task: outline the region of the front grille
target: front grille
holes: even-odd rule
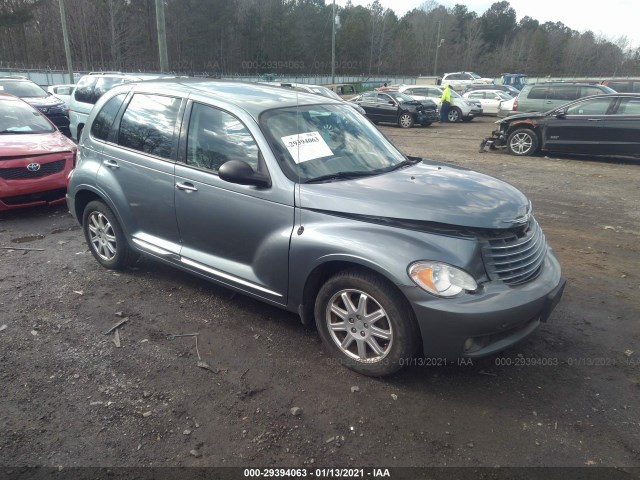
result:
[[[57,161],[41,164],[40,169],[36,171],[30,171],[25,167],[27,166],[10,168],[0,168],[0,177],[7,180],[40,178],[41,177],[59,172],[63,170],[65,165],[65,160],[63,159]]]
[[[511,229],[507,232],[490,238],[482,239],[482,250],[485,266],[491,280],[499,280],[510,285],[522,284],[532,280],[538,276],[547,253],[548,247],[544,235],[537,222],[532,218],[526,226],[515,229]]]

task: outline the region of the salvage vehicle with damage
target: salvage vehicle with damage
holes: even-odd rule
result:
[[[342,102],[285,89],[238,82],[186,79],[121,85],[107,92],[95,105],[80,140],[78,164],[70,178],[67,200],[69,209],[82,226],[88,247],[99,264],[110,269],[124,269],[142,254],[299,315],[303,323],[315,326],[328,351],[343,365],[368,376],[388,375],[407,364],[418,353],[444,359],[473,359],[500,351],[527,337],[546,321],[559,301],[565,285],[558,262],[532,212],[531,202],[519,191],[503,181],[453,165],[403,155],[369,120]]]
[[[480,150],[482,153],[487,145],[492,150],[498,147],[506,148],[511,154],[520,156],[533,155],[539,152],[550,152],[589,155],[620,156],[640,156],[640,94],[606,94],[587,97],[566,104],[545,113],[530,113],[513,115],[496,122],[500,126],[481,142]]]

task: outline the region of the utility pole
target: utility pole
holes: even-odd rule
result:
[[[332,52],[331,75],[331,83],[334,84],[335,82],[335,51],[336,19],[336,9],[335,0],[333,0],[332,13]]]
[[[444,39],[440,38],[441,32],[441,23],[439,20],[438,25],[437,40],[436,38],[437,43],[435,56],[434,69],[433,75],[435,76],[437,75],[437,71],[438,57],[439,49],[444,41]]]
[[[74,79],[70,48],[68,35],[66,22],[66,18],[64,4],[64,0],[59,0],[60,13],[61,17],[61,23],[63,35],[63,39],[66,59],[69,76],[69,83],[75,83]]]
[[[160,68],[161,72],[168,72],[168,61],[166,37],[165,17],[164,10],[164,0],[155,0],[158,40],[159,52]]]

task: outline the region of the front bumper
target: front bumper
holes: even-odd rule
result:
[[[539,276],[534,280],[524,285],[514,287],[497,282],[486,283],[480,292],[475,294],[467,294],[451,299],[436,299],[417,287],[404,287],[403,291],[412,305],[422,337],[423,351],[425,356],[452,360],[459,358],[478,358],[496,353],[521,341],[537,329],[541,322],[545,322],[562,297],[566,281],[561,277],[559,264],[551,250],[546,258]]]
[[[417,123],[431,123],[439,121],[439,113],[435,110],[424,110],[417,113]]]
[[[493,131],[490,136],[483,139],[480,144],[480,148],[479,152],[484,153],[485,147],[489,147],[491,150],[495,150],[498,147],[502,147],[506,146],[507,142],[507,132],[499,129]]]

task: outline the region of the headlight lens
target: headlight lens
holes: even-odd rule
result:
[[[411,264],[408,269],[409,275],[416,284],[431,294],[442,297],[453,297],[458,295],[464,291],[475,291],[478,287],[476,282],[473,277],[461,269],[440,262],[424,261]]]

